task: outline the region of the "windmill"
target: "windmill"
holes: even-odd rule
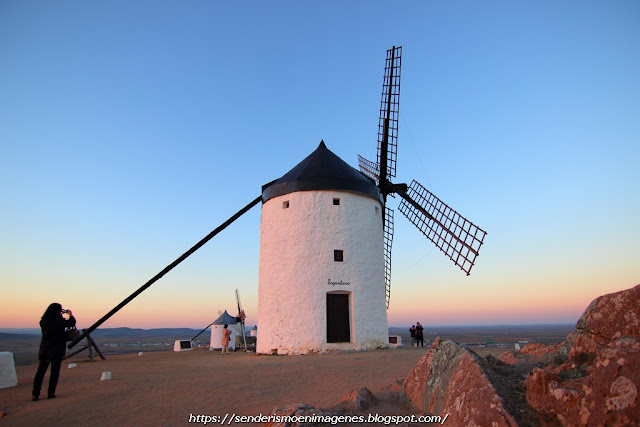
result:
[[[448,206],[414,179],[410,185],[391,183],[390,178],[396,178],[398,127],[402,47],[394,47],[387,51],[378,126],[378,136],[377,159],[375,163],[358,155],[360,171],[375,181],[383,196],[385,206],[383,216],[385,268],[386,302],[388,309],[390,300],[391,254],[394,226],[394,211],[386,205],[387,195],[397,194],[403,199],[399,207],[400,212],[411,222],[453,262],[469,275],[485,237],[486,232]]]
[[[236,301],[238,309],[238,315],[234,318],[227,313],[226,310],[217,310],[218,318],[209,324],[191,339],[192,342],[210,327],[216,324],[221,325],[228,324],[229,322],[240,323],[241,329],[238,327],[238,332],[242,332],[244,351],[247,351],[246,339],[244,330],[245,328],[245,320],[246,316],[244,311],[241,307],[239,293],[239,289],[235,290]],[[212,330],[212,334],[210,348],[214,348],[217,343],[222,339],[220,333],[214,333]]]
[[[359,156],[360,171],[354,169],[329,150],[323,140],[316,150],[282,177],[263,186],[258,311],[258,321],[261,333],[257,343],[257,353],[298,354],[313,351],[374,348],[388,345],[387,311],[390,299],[391,257],[394,211],[387,206],[387,196],[396,194],[403,198],[399,210],[429,239],[466,273],[470,273],[486,233],[445,204],[416,181],[410,185],[391,182],[396,173],[401,61],[401,47],[394,47],[387,51],[378,129],[378,146],[377,161],[373,162]]]
[[[386,313],[390,297],[391,248],[393,233],[393,212],[386,204],[387,195],[397,194],[403,199],[399,209],[418,229],[466,273],[470,273],[486,233],[452,209],[414,180],[410,186],[390,182],[396,172],[401,56],[401,47],[394,47],[387,52],[378,130],[378,155],[375,163],[359,156],[360,171],[356,170],[330,151],[322,141],[316,150],[282,177],[263,185],[261,194],[211,232],[110,311],[69,344],[70,349],[86,337],[88,345],[70,355],[95,346],[90,333],[250,209],[262,201],[260,257],[258,298],[258,321],[261,332],[256,352],[286,354],[337,349],[369,349],[388,345],[388,329]],[[239,318],[244,314],[236,292]],[[225,312],[220,317],[230,316]]]

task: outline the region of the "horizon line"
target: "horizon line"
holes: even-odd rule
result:
[[[506,323],[494,324],[452,324],[434,325],[422,326],[426,329],[441,328],[455,328],[471,327],[475,328],[486,327],[510,327],[555,326],[571,326],[575,327],[575,323],[558,322],[556,323],[532,323],[510,324]],[[145,328],[122,326],[116,327],[99,328],[95,330],[118,329],[126,329],[147,331],[163,329],[175,329],[173,330],[183,329],[202,330],[202,328],[184,327],[161,327]],[[10,328],[6,328],[0,327],[0,332],[13,331],[31,331],[35,330],[39,331],[40,327]],[[402,323],[402,325],[388,325],[388,328],[404,328],[409,326]],[[245,325],[245,328],[252,328],[257,325]],[[79,330],[83,330],[80,327]]]

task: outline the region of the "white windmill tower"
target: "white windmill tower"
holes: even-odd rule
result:
[[[373,348],[387,345],[388,339],[385,299],[382,210],[383,206],[381,193],[374,182],[336,156],[321,142],[316,150],[281,178],[263,186],[263,200],[261,226],[258,313],[259,337],[257,341],[257,352],[286,354],[344,348]]]

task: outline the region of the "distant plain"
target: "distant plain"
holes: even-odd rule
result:
[[[529,343],[555,344],[562,341],[576,328],[572,324],[552,324],[550,325],[506,325],[426,327],[424,335],[425,346],[429,346],[435,337],[448,338],[467,346],[481,355],[491,354],[498,355],[508,350],[514,350],[516,342],[523,346]],[[189,340],[197,335],[202,329],[176,328],[152,329],[104,328],[93,332],[91,336],[105,356],[141,352],[172,351],[175,340]],[[0,329],[0,351],[8,351],[13,353],[16,366],[29,365],[37,363],[40,334],[39,330],[12,330]],[[410,346],[409,326],[405,327],[389,327],[389,335],[401,335],[404,346]],[[210,338],[209,328],[195,339],[194,346],[208,346]],[[255,338],[247,337],[248,349],[255,349]],[[87,358],[89,352],[85,351],[77,355],[74,359]],[[74,347],[69,353],[80,347]]]

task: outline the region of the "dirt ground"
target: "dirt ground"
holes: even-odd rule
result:
[[[190,415],[271,415],[275,408],[301,402],[320,408],[327,408],[339,404],[347,393],[365,386],[381,400],[366,413],[396,415],[418,414],[401,400],[401,382],[429,348],[408,348],[404,348],[334,354],[318,354],[299,356],[270,356],[239,352],[226,355],[202,349],[178,353],[170,352],[118,355],[91,363],[85,358],[63,361],[56,399],[46,400],[47,373],[40,401],[31,402],[31,387],[37,365],[17,366],[18,386],[0,390],[0,424],[9,425],[166,425],[188,424]],[[101,381],[101,375],[105,370],[111,372],[111,381]],[[76,368],[67,368],[70,362],[78,363]]]

